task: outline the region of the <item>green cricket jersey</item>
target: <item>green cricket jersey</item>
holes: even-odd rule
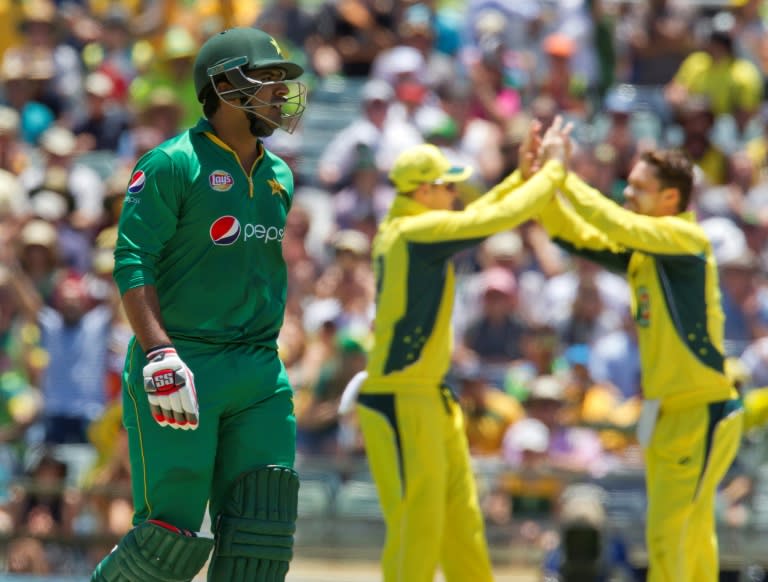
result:
[[[669,410],[729,399],[735,396],[735,391],[724,373],[724,317],[721,306],[717,267],[708,238],[689,211],[676,216],[652,217],[637,214],[619,206],[572,174],[568,175],[563,192],[572,204],[573,209],[554,198],[541,215],[541,221],[552,238],[571,251],[626,275],[632,291],[632,307],[637,329],[642,372],[643,394],[645,398],[662,400],[662,406]]]
[[[294,186],[292,173],[286,163],[261,146],[261,152],[249,173],[244,169],[234,151],[216,137],[209,122],[202,118],[196,126],[150,151],[138,161],[129,184],[119,224],[114,277],[121,292],[144,285],[156,285],[164,324],[171,338],[213,343],[247,343],[276,348],[276,339],[283,320],[286,297],[287,271],[281,250],[287,214],[291,206]]]

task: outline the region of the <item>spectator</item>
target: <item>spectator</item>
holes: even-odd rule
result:
[[[55,283],[61,271],[60,257],[58,247],[58,235],[56,229],[50,224],[44,220],[36,219],[26,223],[20,232],[19,239],[18,261],[25,277],[29,278],[30,282],[44,303],[51,304]]]
[[[730,180],[728,158],[719,146],[712,141],[712,132],[715,121],[715,114],[707,97],[692,95],[678,109],[678,118],[683,131],[683,139],[682,148],[700,168],[709,185],[720,185],[725,184]]]
[[[629,582],[636,580],[635,572],[630,561],[628,542],[620,532],[611,531],[606,506],[608,492],[598,486],[587,484],[575,484],[567,487],[562,493],[557,513],[559,529],[559,545],[548,552],[544,559],[543,570],[545,577],[554,577],[563,582],[580,582],[584,581],[603,582],[614,580]]]
[[[95,150],[106,152],[114,152],[118,148],[122,135],[129,127],[130,120],[126,111],[113,103],[114,91],[114,84],[111,78],[102,72],[93,72],[86,77],[84,86],[86,97],[86,110],[82,113],[82,117],[74,123],[73,132],[78,138],[78,151],[85,151]]]
[[[11,574],[32,574],[42,576],[51,575],[52,569],[41,541],[32,537],[19,537],[11,542],[7,550],[7,572]]]
[[[631,398],[641,394],[639,355],[636,330],[631,312],[627,310],[621,319],[622,324],[619,328],[599,338],[590,349],[589,362],[589,371],[592,378],[597,382],[617,388],[623,399]]]
[[[20,138],[20,129],[21,119],[19,113],[14,109],[4,105],[0,105],[0,169],[11,172],[18,175],[27,166],[29,153]]]
[[[560,335],[565,345],[587,344],[591,345],[600,338],[619,327],[619,319],[615,313],[605,308],[602,297],[596,285],[594,280],[586,279],[580,282],[574,297],[569,316],[563,328],[560,329]]]
[[[552,375],[543,375],[533,379],[530,383],[529,394],[525,402],[526,418],[518,428],[512,423],[505,436],[503,448],[505,461],[515,468],[525,463],[525,451],[531,448],[538,451],[539,447],[531,447],[520,434],[533,433],[533,427],[544,426],[546,431],[536,428],[536,432],[542,434],[541,441],[547,444],[542,448],[547,452],[545,463],[551,468],[579,473],[589,472],[598,474],[604,470],[604,460],[602,448],[598,435],[592,429],[577,427],[566,427],[561,424],[560,419],[565,401],[565,385],[562,379]],[[542,425],[530,422],[532,420]]]
[[[333,236],[332,241],[334,252],[333,262],[327,267],[316,282],[315,295],[319,300],[331,299],[337,302],[340,309],[337,323],[341,329],[348,330],[367,331],[370,327],[375,292],[373,274],[370,263],[370,243],[366,236],[356,230],[341,230]]]
[[[297,451],[308,455],[335,455],[341,452],[340,420],[338,410],[342,392],[353,376],[365,368],[365,350],[361,342],[348,334],[338,334],[335,340],[335,352],[321,368],[318,378],[313,384],[304,388],[304,397],[297,404]]]
[[[383,180],[380,172],[376,165],[372,151],[367,145],[359,144],[356,153],[356,160],[349,184],[333,194],[333,207],[336,226],[340,229],[351,229],[361,231],[372,238],[375,233],[375,225],[381,221],[386,213],[394,196],[394,189]],[[374,227],[373,232],[370,225]]]
[[[489,375],[483,366],[477,364],[459,367],[455,375],[459,383],[459,401],[464,412],[465,426],[470,453],[475,456],[500,456],[505,432],[509,426],[523,418],[524,410],[517,400],[501,391],[498,387],[491,384]]]
[[[341,130],[324,149],[318,162],[318,175],[320,182],[329,188],[337,188],[349,182],[353,169],[364,146],[371,154],[380,172],[387,173],[395,155],[399,149],[408,145],[415,145],[423,141],[419,132],[412,126],[397,120],[389,115],[390,105],[394,99],[394,90],[386,81],[379,79],[371,79],[364,85],[361,94],[361,115]]]
[[[587,85],[588,81],[574,72],[571,60],[575,56],[577,49],[576,42],[564,33],[554,33],[544,39],[542,48],[547,60],[548,67],[544,77],[539,84],[539,93],[551,97],[556,104],[558,111],[571,114],[578,117],[583,117],[588,113],[586,99]]]
[[[677,109],[686,103],[691,96],[704,96],[711,102],[713,114],[717,116],[728,114],[732,114],[739,129],[743,133],[749,120],[759,107],[762,95],[762,82],[759,70],[750,62],[740,58],[735,53],[732,27],[733,19],[726,13],[720,13],[711,20],[711,29],[704,47],[686,57],[673,79],[665,88],[665,96],[673,109]]]
[[[694,31],[690,24],[694,21],[693,7],[673,0],[653,0],[647,3],[634,4],[619,29],[626,31],[620,37],[625,50],[625,63],[627,79],[630,83],[645,86],[660,86],[670,82],[685,58],[695,47]]]
[[[29,192],[45,184],[47,176],[54,172],[66,175],[65,183],[74,200],[78,223],[84,227],[92,227],[99,220],[102,210],[105,187],[102,179],[94,169],[76,160],[77,154],[77,141],[75,136],[70,130],[60,126],[53,126],[46,130],[39,139],[42,156],[37,165],[31,166],[20,175],[20,179]]]
[[[483,368],[491,381],[501,387],[505,372],[510,363],[523,357],[522,341],[528,327],[517,315],[516,305],[517,287],[514,275],[509,271],[501,267],[492,267],[482,273],[480,299],[482,307],[481,311],[474,321],[470,321],[464,335],[462,344],[470,353],[464,356]]]
[[[342,75],[350,77],[369,77],[374,60],[385,49],[395,45],[395,36],[392,31],[396,29],[392,4],[388,2],[373,3],[362,0],[352,0],[348,2],[325,2],[318,11],[315,22],[316,37],[309,40],[310,46],[318,47],[323,44],[333,49],[340,59],[341,66],[340,71]]]
[[[81,275],[68,273],[57,279],[52,298],[52,306],[43,308],[40,313],[41,343],[51,359],[41,382],[44,401],[44,412],[45,442],[50,444],[87,443],[87,429],[89,424],[102,413],[106,400],[106,382],[107,348],[109,344],[109,332],[113,317],[113,307],[109,304],[94,304],[87,279]]]

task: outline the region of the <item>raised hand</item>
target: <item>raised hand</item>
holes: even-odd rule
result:
[[[541,143],[541,132],[542,124],[537,120],[533,120],[530,125],[527,133],[519,149],[519,169],[522,177],[525,181],[532,176],[539,168],[538,161],[538,155]]]
[[[542,165],[550,160],[559,160],[563,165],[567,167],[570,159],[571,149],[571,145],[570,134],[573,128],[573,123],[564,124],[562,117],[558,115],[554,120],[543,136],[539,149],[538,164]]]

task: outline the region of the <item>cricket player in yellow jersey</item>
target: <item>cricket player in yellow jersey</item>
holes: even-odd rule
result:
[[[451,319],[454,296],[453,254],[476,244],[491,234],[517,226],[540,212],[563,182],[565,155],[557,155],[558,144],[541,144],[554,158],[524,184],[516,172],[463,210],[455,212],[456,184],[470,177],[471,168],[453,167],[438,148],[427,143],[408,149],[397,158],[389,175],[398,193],[374,240],[373,257],[377,286],[377,309],[374,327],[374,342],[367,367],[367,378],[360,388],[357,409],[373,478],[376,483],[387,529],[382,565],[385,582],[432,582],[439,564],[447,582],[489,582],[493,577],[460,408],[444,381],[450,362],[452,343]]]
[[[552,238],[570,251],[594,260],[609,268],[625,272],[633,294],[632,305],[638,333],[644,403],[637,435],[644,447],[648,504],[646,531],[649,565],[648,582],[714,582],[719,579],[718,552],[715,524],[715,499],[717,487],[737,453],[742,433],[743,411],[735,389],[724,371],[723,324],[717,269],[707,236],[687,210],[693,179],[691,161],[678,151],[652,151],[644,153],[630,172],[624,209],[570,172],[561,191],[569,205],[556,195],[539,217]]]

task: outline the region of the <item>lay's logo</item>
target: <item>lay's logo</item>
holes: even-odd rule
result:
[[[215,170],[209,176],[209,183],[212,189],[219,192],[225,192],[230,190],[234,184],[234,180],[231,174],[222,170]]]

